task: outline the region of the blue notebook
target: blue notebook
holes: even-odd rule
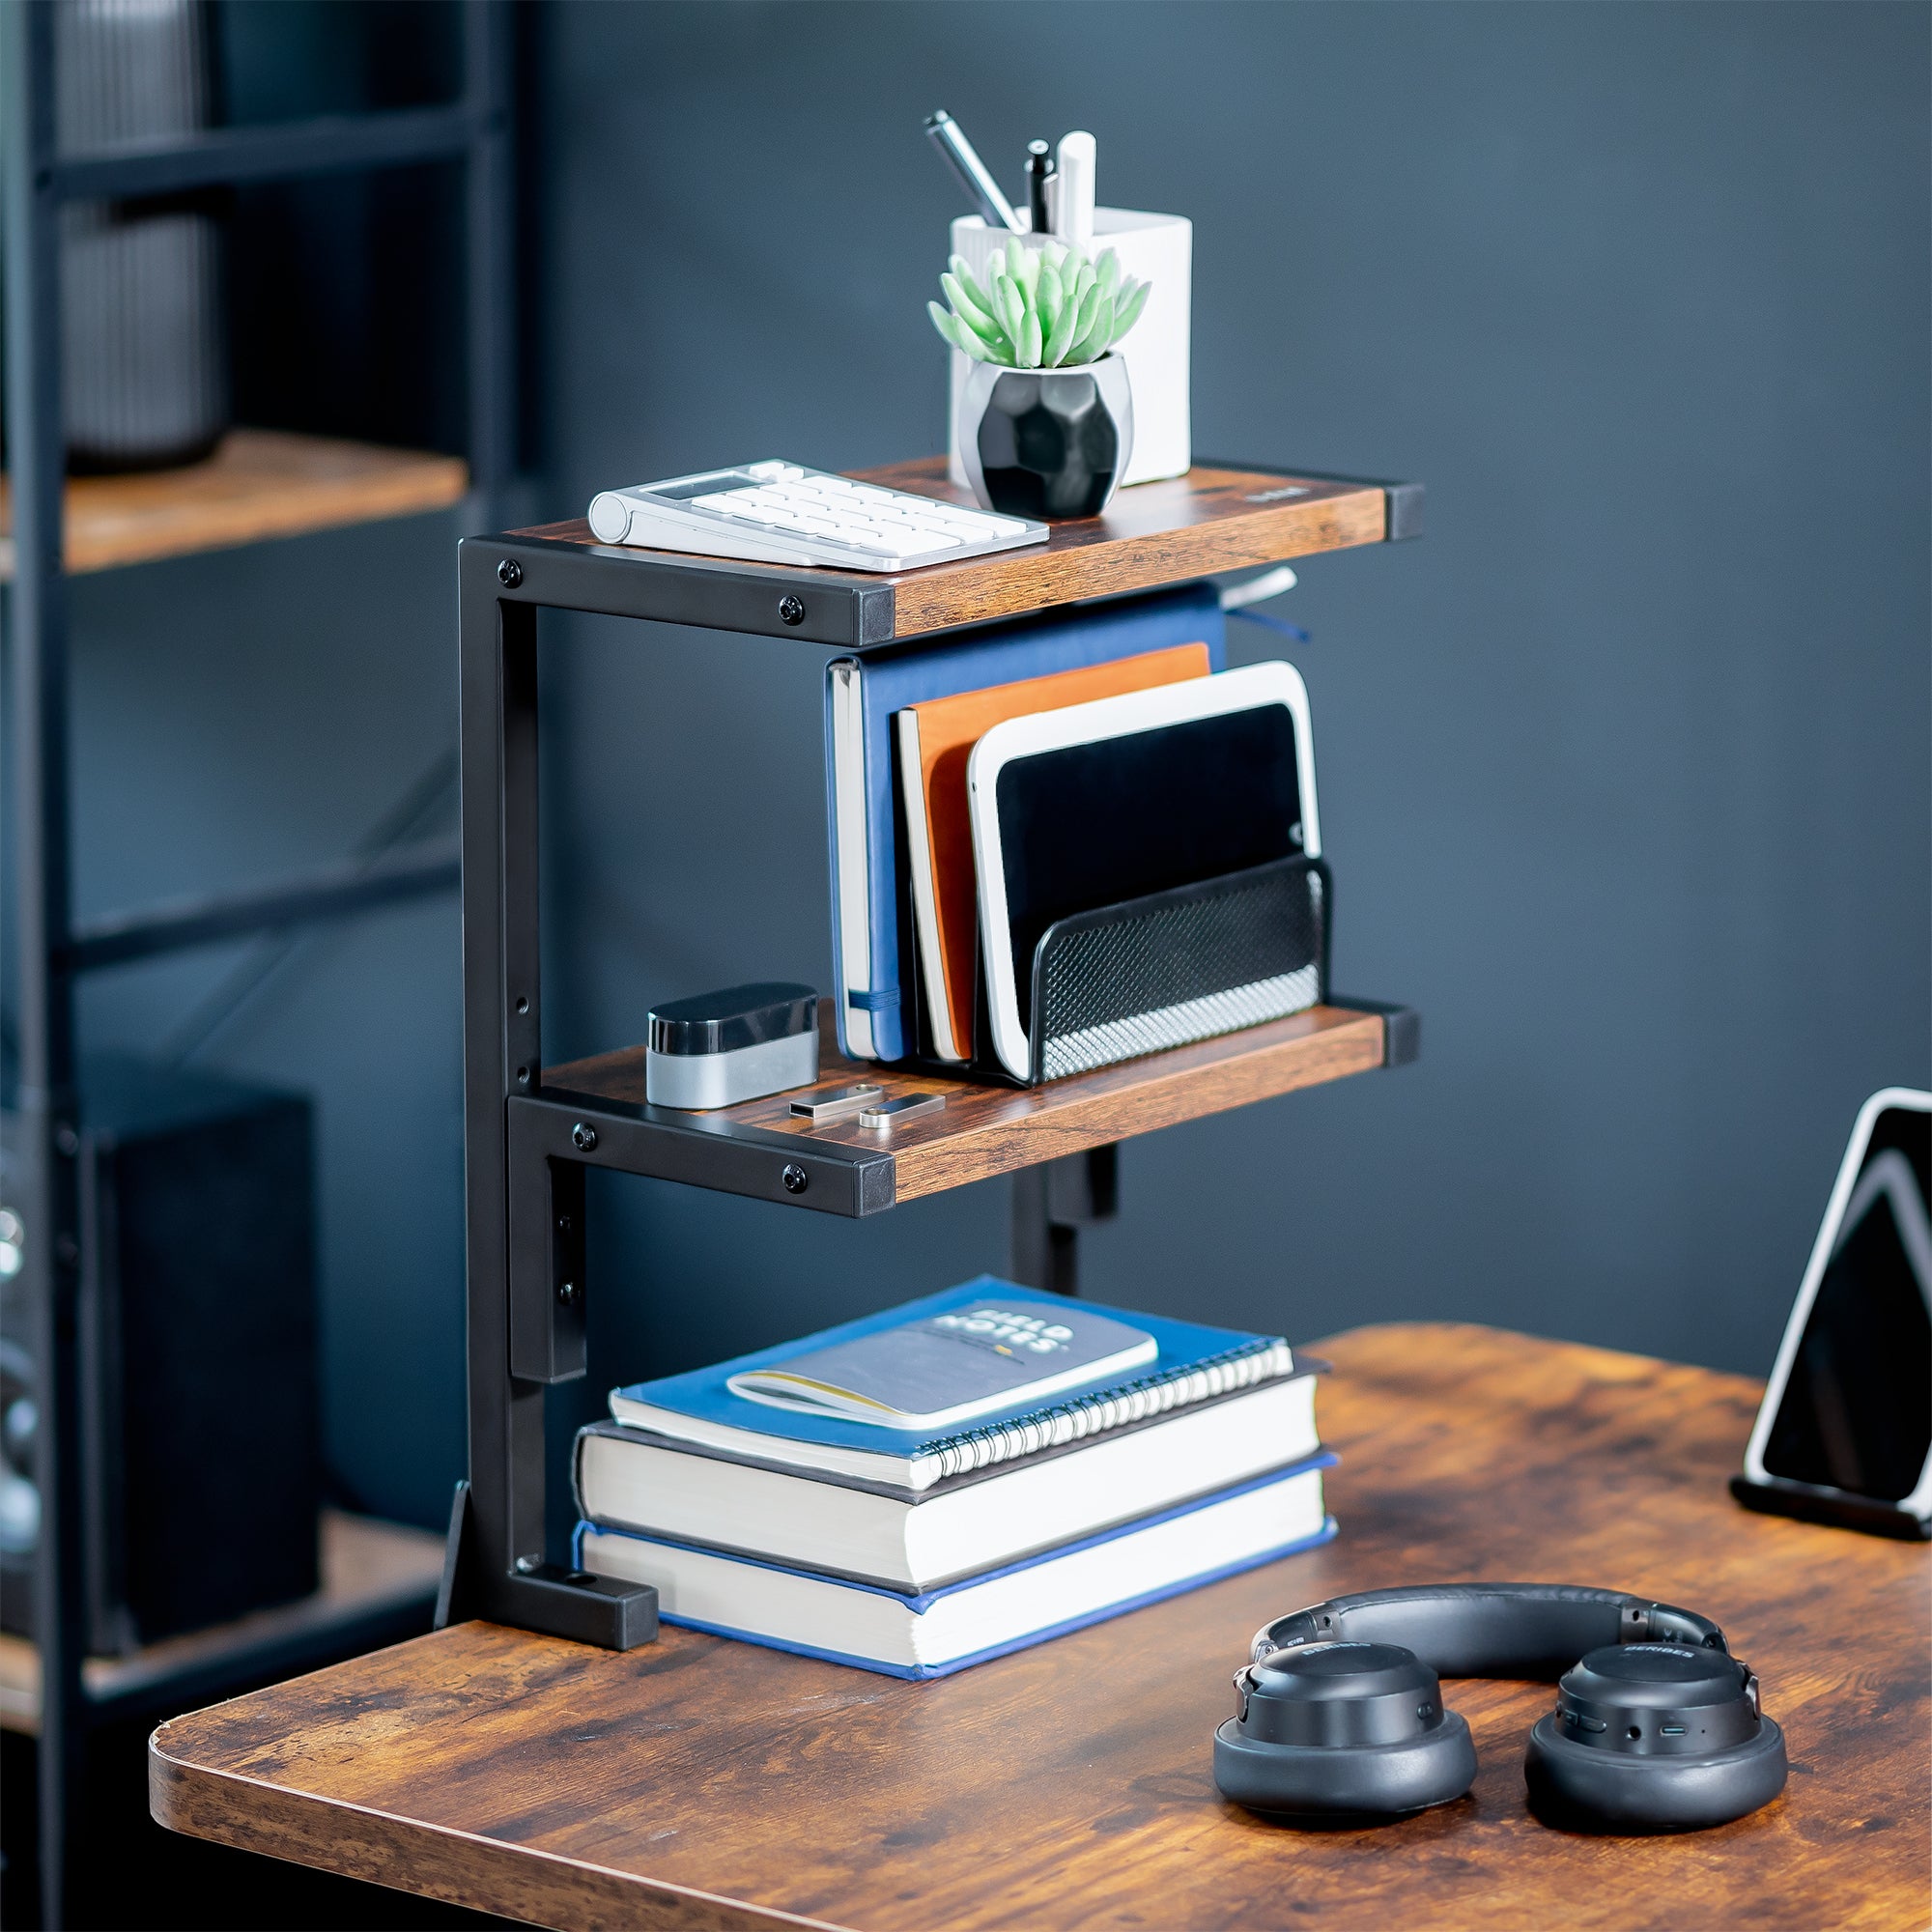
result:
[[[887,1428],[808,1406],[778,1406],[734,1393],[730,1385],[807,1357],[824,1358],[862,1341],[987,1303],[1021,1318],[1034,1309],[1048,1326],[1063,1326],[1070,1306],[1063,1297],[982,1275],[970,1282],[827,1330],[696,1371],[613,1390],[609,1403],[614,1421],[718,1453],[923,1492],[944,1479],[1147,1420],[1179,1407],[1295,1373],[1293,1352],[1283,1339],[1080,1302],[1079,1313],[1153,1344],[1151,1354],[1136,1347],[1128,1371],[1029,1401],[1020,1389],[1011,1406],[981,1414],[969,1426],[943,1431]]]
[[[908,1051],[905,985],[900,975],[898,874],[893,716],[907,705],[1192,642],[1206,642],[1213,671],[1225,667],[1225,619],[1213,585],[1202,583],[996,628],[976,629],[962,641],[916,648],[889,656],[836,660],[827,668],[825,722],[836,1004],[839,1047],[850,1057],[894,1061]]]
[[[1337,1461],[1326,1453],[991,1571],[915,1595],[720,1550],[580,1521],[573,1555],[580,1569],[656,1586],[664,1622],[907,1679],[937,1678],[1325,1543],[1336,1533],[1322,1498],[1322,1471]]]

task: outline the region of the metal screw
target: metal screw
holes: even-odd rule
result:
[[[598,1136],[595,1129],[586,1122],[578,1122],[573,1127],[571,1136],[574,1144],[580,1151],[587,1152],[594,1150],[598,1144]]]
[[[56,1149],[63,1156],[71,1158],[77,1153],[79,1147],[79,1138],[74,1128],[71,1125],[63,1124],[56,1131],[54,1138]]]
[[[558,1284],[556,1294],[558,1302],[565,1308],[574,1307],[579,1297],[578,1285],[571,1281],[565,1281]]]
[[[515,1569],[519,1574],[529,1575],[539,1568],[539,1559],[527,1554],[515,1559]]]
[[[780,601],[778,608],[781,618],[786,625],[795,626],[803,622],[806,612],[804,602],[794,594],[787,593]]]
[[[519,585],[523,580],[524,572],[521,563],[516,558],[505,558],[499,561],[497,574],[504,586],[513,589]]]
[[[809,1184],[809,1178],[805,1168],[795,1163],[789,1163],[782,1169],[781,1181],[786,1191],[795,1195],[803,1193]]]

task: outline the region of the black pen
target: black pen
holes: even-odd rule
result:
[[[1019,218],[957,124],[944,109],[929,115],[924,123],[927,133],[957,174],[990,227],[1000,227],[1014,233],[1023,232]]]
[[[1032,231],[1036,235],[1045,235],[1051,232],[1047,199],[1047,184],[1056,172],[1048,143],[1043,140],[1035,140],[1028,144],[1025,171],[1028,184]]]

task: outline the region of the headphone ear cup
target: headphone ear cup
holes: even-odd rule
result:
[[[1330,1642],[1278,1652],[1241,1673],[1242,1713],[1219,1726],[1213,1744],[1214,1780],[1224,1796],[1252,1809],[1310,1823],[1337,1825],[1398,1816],[1459,1799],[1471,1787],[1477,1763],[1466,1721],[1442,1708],[1436,1675],[1405,1648],[1388,1644]]]
[[[1561,1680],[1557,1709],[1533,1726],[1523,1766],[1530,1808],[1543,1822],[1571,1831],[1634,1834],[1699,1830],[1733,1821],[1770,1803],[1784,1788],[1788,1763],[1781,1730],[1756,1709],[1754,1679],[1726,1654],[1663,1644],[1632,1644],[1594,1651]]]

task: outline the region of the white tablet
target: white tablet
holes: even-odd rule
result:
[[[1746,1451],[1745,1482],[1767,1492],[1743,1498],[1756,1506],[1882,1528],[1881,1512],[1923,1525],[1932,1513],[1932,1093],[1889,1088],[1870,1096],[1858,1116]]]
[[[1269,662],[1211,676],[1004,721],[981,736],[969,757],[968,784],[992,1039],[997,1058],[1018,1078],[1028,1075],[1033,961],[1040,936],[1059,919],[1293,856],[1318,857],[1321,848],[1309,708],[1304,682],[1291,664]]]

